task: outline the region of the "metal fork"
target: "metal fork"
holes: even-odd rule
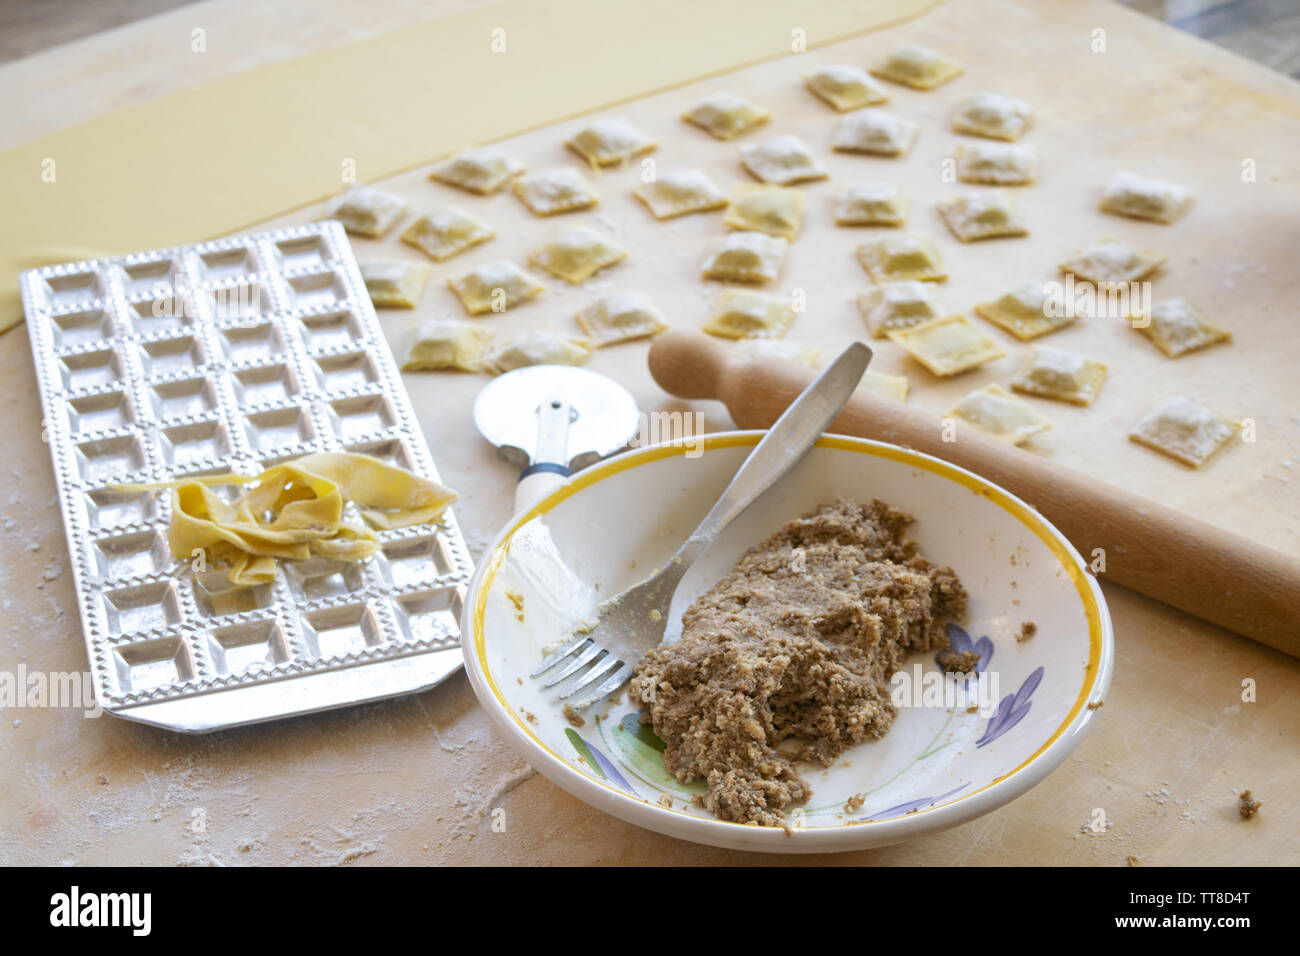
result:
[[[848,401],[873,356],[866,344],[857,341],[848,347],[787,409],[749,455],[713,508],[668,562],[644,580],[598,606],[596,622],[579,627],[572,637],[546,657],[529,676],[543,679],[545,689],[571,682],[558,695],[582,710],[617,690],[631,676],[639,657],[662,642],[674,592],[689,567],[742,512],[800,460]]]

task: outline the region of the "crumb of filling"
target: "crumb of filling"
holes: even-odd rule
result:
[[[1022,623],[1020,630],[1016,637],[1017,642],[1023,642],[1029,640],[1036,634],[1037,626],[1035,622],[1031,621],[1027,621]]]
[[[569,724],[576,728],[580,728],[585,725],[585,719],[571,704],[566,703],[563,708],[562,712]]]
[[[979,652],[972,649],[958,653],[950,649],[940,653],[937,658],[938,662],[946,673],[955,674],[967,674],[975,670],[979,662],[980,656]]]
[[[898,713],[890,698],[889,679],[910,653],[948,647],[944,618],[964,619],[968,595],[952,570],[931,563],[901,538],[913,519],[877,500],[865,505],[842,499],[792,522],[743,556],[737,566],[685,612],[681,639],[649,651],[637,664],[628,697],[647,702],[641,717],[665,743],[664,766],[680,781],[704,779],[707,789],[700,802],[722,820],[785,827],[784,809],[811,797],[811,787],[795,768],[796,761],[815,761],[827,767],[849,747],[885,735]]]
[[[1263,804],[1254,798],[1251,790],[1247,789],[1242,791],[1239,795],[1238,809],[1241,819],[1250,819],[1256,815]]]

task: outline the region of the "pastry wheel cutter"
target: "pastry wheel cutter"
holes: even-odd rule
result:
[[[627,389],[600,373],[565,365],[541,365],[517,369],[497,377],[478,394],[473,409],[474,422],[482,435],[498,449],[499,456],[521,468],[515,499],[516,512],[523,511],[576,471],[628,445],[639,430],[640,415],[635,399]]]

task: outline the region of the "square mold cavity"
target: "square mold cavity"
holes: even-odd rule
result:
[[[130,314],[132,331],[143,336],[179,332],[192,325],[196,311],[193,301],[169,289],[162,294],[131,303]]]
[[[302,238],[281,241],[275,244],[276,255],[284,269],[296,271],[317,268],[324,265],[328,258],[328,247],[320,236],[308,236]]]
[[[349,345],[362,339],[363,335],[362,327],[356,317],[350,311],[336,311],[313,315],[299,317],[301,335],[307,348],[316,351]]]
[[[283,563],[291,591],[297,599],[307,601],[348,595],[363,589],[365,585],[364,574],[361,563],[346,562],[320,557],[312,557],[302,561]]]
[[[309,414],[305,408],[295,406],[250,414],[246,416],[246,428],[249,439],[255,451],[262,452],[310,441],[314,435]]]
[[[248,362],[269,359],[284,352],[284,343],[279,331],[273,323],[264,322],[255,325],[226,329],[221,332],[224,351],[231,362]]]
[[[174,468],[222,458],[230,454],[232,446],[223,424],[215,420],[209,420],[160,429],[164,459],[168,466]]]
[[[129,525],[143,524],[153,520],[156,514],[155,491],[126,491],[108,487],[95,489],[85,493],[84,499],[89,527],[93,531],[110,530]]]
[[[159,531],[148,531],[98,539],[94,542],[93,553],[98,572],[104,579],[118,579],[157,574],[170,567],[172,560],[164,535]]]
[[[131,298],[147,295],[155,298],[169,295],[177,284],[178,269],[174,260],[170,258],[162,258],[122,266],[123,284],[126,295]]]
[[[295,276],[287,279],[295,307],[300,309],[319,308],[328,308],[337,305],[346,300],[347,296],[346,288],[341,278],[333,271],[320,273]]]
[[[288,644],[283,631],[277,622],[270,620],[261,620],[213,629],[207,636],[209,653],[217,672],[222,675],[236,675],[263,670],[285,662],[289,659]]]
[[[104,309],[97,307],[49,316],[55,346],[59,348],[81,347],[113,336],[113,326],[110,313]]]
[[[410,471],[414,471],[413,462],[403,443],[397,439],[357,443],[345,446],[346,451],[369,455],[390,465]]]
[[[394,426],[397,420],[394,412],[385,396],[380,393],[337,400],[329,404],[334,429],[339,438],[345,441],[376,434]]]
[[[246,406],[273,403],[287,399],[298,393],[298,387],[291,369],[285,364],[272,364],[233,371],[233,386],[237,400],[241,406]]]
[[[130,399],[124,391],[112,391],[69,400],[67,404],[69,427],[72,435],[77,436],[124,427],[134,421]]]
[[[364,350],[342,354],[318,357],[315,361],[317,378],[322,389],[328,392],[336,392],[363,388],[377,381],[379,376],[371,357]]]
[[[310,653],[317,658],[330,658],[363,650],[383,642],[383,636],[374,612],[364,604],[352,604],[346,606],[323,609],[305,615],[302,623],[303,639]]]
[[[114,635],[123,635],[173,627],[181,621],[182,614],[179,596],[171,581],[146,583],[108,590],[102,593],[109,631]]]
[[[227,279],[256,271],[256,262],[250,250],[242,245],[233,248],[208,251],[199,254],[202,274],[205,281],[215,281]]]
[[[148,691],[188,681],[194,677],[195,670],[189,649],[181,639],[176,637],[166,637],[153,640],[133,643],[115,648],[112,653],[119,684],[125,693]]]
[[[96,482],[123,477],[142,470],[146,465],[147,458],[144,444],[139,436],[129,435],[82,442],[75,446],[75,456],[80,476],[83,480]]]
[[[156,417],[160,419],[166,419],[204,414],[215,410],[218,402],[213,384],[206,377],[193,377],[161,383],[151,386],[150,395]]]
[[[99,275],[94,270],[66,275],[46,277],[44,290],[51,307],[56,309],[100,298],[104,295],[104,285]]]
[[[254,281],[233,283],[219,288],[209,290],[206,294],[210,301],[213,315],[218,319],[244,319],[255,318],[272,313],[273,304],[268,291],[262,283]]]
[[[193,573],[193,590],[196,603],[200,612],[207,617],[215,617],[263,609],[269,606],[273,600],[271,585],[238,586],[230,582],[227,572],[222,569]]]
[[[429,582],[452,571],[454,566],[452,559],[443,541],[438,535],[430,535],[393,541],[381,545],[380,560],[381,571],[393,585],[398,588]]]
[[[204,356],[202,346],[198,339],[190,335],[143,343],[139,346],[141,361],[148,376],[169,376],[188,371],[204,364]]]
[[[123,376],[123,362],[117,351],[111,348],[63,356],[60,360],[60,372],[64,387],[70,390],[76,390],[110,384],[121,380]]]
[[[399,628],[407,639],[417,641],[458,641],[458,627],[463,605],[463,595],[459,589],[452,587],[442,588],[432,588],[394,598],[395,615]]]

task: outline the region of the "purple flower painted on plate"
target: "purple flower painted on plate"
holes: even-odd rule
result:
[[[588,741],[571,728],[565,728],[565,734],[577,753],[586,759],[587,763],[600,776],[609,780],[630,794],[636,795],[632,787],[615,766],[597,747]]]
[[[968,633],[956,624],[948,623],[946,627],[952,652],[959,655],[967,651],[974,650],[979,656],[978,661],[974,669],[974,673],[981,673],[986,669],[992,658],[994,649],[991,639],[987,636],[980,637],[977,641],[973,641]],[[943,666],[940,657],[948,651],[941,651],[936,657],[936,663]]]
[[[999,704],[997,711],[991,719],[984,733],[976,742],[976,747],[981,747],[995,740],[1016,726],[1028,713],[1032,704],[1031,696],[1043,678],[1044,668],[1040,665],[1025,680],[1017,691],[1004,697]]]
[[[862,819],[870,820],[905,815],[912,811],[928,807],[953,795],[969,786],[967,782],[945,793],[931,797],[925,797],[891,807]]]

